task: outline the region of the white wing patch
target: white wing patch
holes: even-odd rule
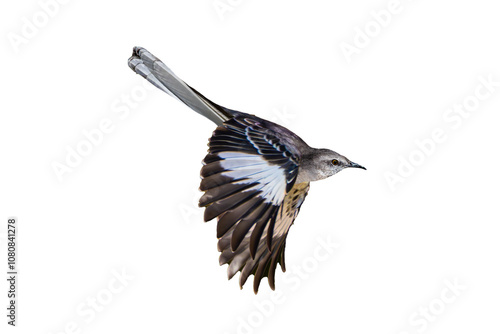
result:
[[[261,190],[260,197],[264,198],[266,202],[277,206],[281,204],[286,194],[286,177],[284,169],[277,165],[270,164],[263,157],[252,154],[237,152],[222,152],[218,154],[223,160],[220,161],[221,166],[226,170],[223,174],[236,180],[234,184],[243,184],[256,183],[256,185],[244,191],[255,190]]]

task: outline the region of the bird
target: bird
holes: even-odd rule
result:
[[[130,68],[161,90],[215,123],[216,127],[208,143],[208,151],[202,162],[200,189],[203,193],[199,201],[199,206],[204,209],[204,222],[217,218],[216,234],[220,266],[228,264],[227,273],[229,280],[240,271],[239,284],[241,290],[249,277],[254,274],[253,289],[257,295],[261,280],[267,276],[270,288],[275,291],[275,275],[277,264],[285,273],[285,247],[287,235],[298,214],[310,188],[310,182],[326,179],[346,168],[366,168],[329,149],[312,148],[296,134],[282,126],[254,115],[226,108],[211,101],[179,78],[159,59],[144,48],[136,46],[128,62]]]

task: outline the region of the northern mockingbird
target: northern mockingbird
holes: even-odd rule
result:
[[[204,192],[198,205],[205,208],[204,220],[209,221],[217,217],[218,221],[217,227],[218,249],[221,253],[219,260],[220,265],[228,264],[228,279],[232,278],[237,272],[241,271],[239,284],[241,289],[249,276],[254,275],[254,292],[257,293],[261,279],[267,276],[271,289],[275,289],[275,271],[278,263],[285,272],[284,252],[287,234],[297,215],[309,189],[309,182],[327,178],[346,168],[352,167],[366,169],[360,165],[333,151],[326,149],[316,149],[309,146],[298,136],[284,127],[253,115],[225,108],[209,100],[180,79],[161,61],[145,49],[140,47],[134,47],[133,54],[128,61],[129,67],[161,90],[184,103],[195,111],[213,121],[217,126],[210,139],[208,153],[202,162],[200,190]]]

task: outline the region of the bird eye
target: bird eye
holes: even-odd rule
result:
[[[333,160],[332,161],[333,166],[334,165],[338,165],[339,163],[339,161],[335,159]]]

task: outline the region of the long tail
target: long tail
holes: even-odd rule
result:
[[[232,110],[227,109],[212,102],[206,98],[179,78],[159,59],[142,47],[133,47],[133,55],[129,58],[128,63],[129,67],[137,73],[142,76],[158,88],[168,94],[184,103],[198,113],[204,116],[219,125],[233,117]]]

